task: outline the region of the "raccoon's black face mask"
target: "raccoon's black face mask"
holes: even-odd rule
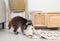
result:
[[[28,26],[31,25],[32,25],[32,21],[30,20],[28,20],[25,26],[25,28],[26,30]]]

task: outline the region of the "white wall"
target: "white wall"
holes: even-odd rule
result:
[[[28,14],[32,12],[33,11],[39,11],[52,12],[60,12],[60,0],[27,0],[28,4]],[[31,18],[31,13],[30,15],[30,20]]]
[[[41,11],[60,11],[60,0],[28,0],[28,5],[29,11],[38,11],[36,10]]]

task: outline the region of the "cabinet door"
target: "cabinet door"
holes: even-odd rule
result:
[[[20,11],[24,11],[25,7],[24,9],[24,0],[13,0],[13,10]]]
[[[32,21],[34,26],[44,26],[45,24],[45,15],[43,14],[37,13],[33,13]]]
[[[48,14],[48,27],[60,27],[60,14]]]

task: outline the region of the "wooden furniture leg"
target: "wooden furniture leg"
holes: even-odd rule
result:
[[[25,10],[24,13],[26,19],[26,5],[27,7],[26,2],[28,1],[24,0],[24,6]]]
[[[9,0],[8,1],[8,25],[9,23],[11,18],[10,17],[10,12],[11,14],[10,9]]]

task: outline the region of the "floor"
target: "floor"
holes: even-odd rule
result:
[[[53,40],[41,39],[43,38],[39,39],[34,39],[28,38],[28,37],[23,35],[20,33],[17,35],[16,35],[11,31],[13,30],[9,31],[6,27],[3,31],[3,28],[2,30],[0,26],[0,41],[60,41],[60,40]]]

